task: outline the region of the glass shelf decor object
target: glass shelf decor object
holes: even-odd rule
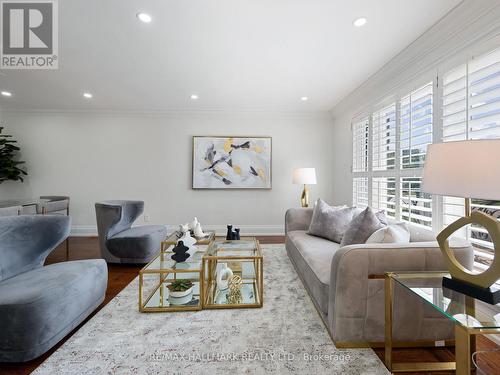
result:
[[[259,242],[253,237],[244,237],[240,240],[233,240],[217,239],[210,244],[202,259],[203,265],[203,298],[202,303],[204,309],[245,308],[257,308],[263,306],[263,258]],[[239,285],[231,287],[231,277],[239,277]],[[221,273],[229,274],[226,280],[221,280]]]

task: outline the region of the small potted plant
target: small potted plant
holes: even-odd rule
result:
[[[172,304],[182,304],[186,303],[190,301],[192,297],[191,295],[193,290],[194,284],[190,280],[182,279],[178,279],[166,286],[169,290],[169,299]]]

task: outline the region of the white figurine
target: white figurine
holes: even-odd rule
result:
[[[228,280],[233,276],[233,272],[227,265],[227,263],[222,263],[222,268],[217,271],[217,277],[216,282],[217,288],[221,291],[228,289]]]
[[[194,230],[194,236],[197,238],[202,238],[206,237],[206,235],[203,231],[201,225],[202,224],[198,222]]]
[[[190,224],[189,222],[189,230],[193,230],[194,231],[196,227],[197,223],[198,225],[198,220],[196,216]]]

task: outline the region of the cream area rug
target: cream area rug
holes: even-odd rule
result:
[[[38,368],[33,373],[39,375],[70,374],[86,375],[105,374],[336,374],[388,374],[386,368],[371,349],[340,349],[336,348],[287,256],[283,245],[263,245],[264,263],[264,307],[256,309],[206,310],[195,312],[155,313],[139,313],[138,308],[138,278],[133,281],[78,331]]]

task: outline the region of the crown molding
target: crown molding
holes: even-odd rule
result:
[[[309,111],[275,110],[254,110],[248,109],[236,110],[211,110],[207,109],[191,110],[127,110],[105,109],[57,109],[15,108],[0,108],[1,113],[6,114],[25,114],[48,115],[89,115],[109,117],[124,116],[149,117],[180,117],[197,116],[230,117],[235,116],[274,117],[278,117],[285,118],[289,117],[310,118],[331,119],[331,113],[327,110]]]

